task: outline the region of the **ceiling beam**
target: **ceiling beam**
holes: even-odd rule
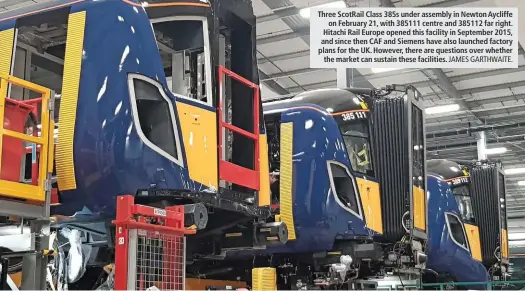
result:
[[[499,90],[504,89],[510,89],[516,87],[520,87],[525,86],[525,81],[515,81],[513,82],[503,83],[484,86],[476,87],[465,89],[459,90],[459,92],[463,97],[463,95],[467,95],[486,92]],[[438,92],[437,92],[436,93],[428,94],[421,97],[423,98],[430,98],[438,95],[442,93]]]
[[[456,140],[456,142],[438,145],[436,145],[428,146],[427,149],[429,152],[433,151],[437,151],[458,147],[476,146],[476,141],[470,142],[465,142],[460,140]],[[502,143],[502,142],[513,141],[523,141],[525,140],[525,136],[514,136],[504,137],[505,136],[497,138],[491,137],[487,137],[487,144]]]
[[[470,94],[480,93],[485,92],[511,88],[516,87],[520,87],[525,86],[525,81],[517,81],[515,82],[511,82],[499,84],[483,86],[466,89],[464,89],[460,91],[463,95]]]
[[[272,43],[281,41],[288,40],[295,38],[299,38],[307,36],[309,36],[310,32],[310,27],[308,26],[298,29],[297,29],[291,32],[272,36],[263,36],[265,37],[259,36],[257,38],[257,44],[260,45]]]
[[[310,50],[304,50],[302,51],[296,52],[283,54],[279,55],[271,56],[265,58],[261,57],[262,58],[258,58],[258,64],[262,64],[270,62],[275,62],[287,60],[309,56],[310,54]]]
[[[294,16],[299,14],[301,9],[297,8],[293,6],[288,6],[290,7],[286,7],[274,10],[272,13],[264,15],[257,17],[257,24],[275,20],[283,18],[288,17]],[[462,5],[470,3],[480,1],[478,0],[446,0],[439,2],[431,3],[419,6],[417,7],[446,7]],[[379,0],[380,4],[384,0]],[[392,7],[390,6],[383,6],[386,7]]]
[[[523,122],[519,122],[508,124],[496,124],[488,125],[473,127],[468,127],[460,128],[452,130],[439,131],[427,133],[427,138],[437,138],[451,136],[456,136],[462,134],[469,134],[474,132],[485,131],[491,131],[507,129],[521,128],[525,129],[525,121]]]
[[[462,95],[453,84],[447,75],[440,69],[435,68],[431,70],[437,78],[438,83],[443,87],[442,89],[453,99],[455,99],[460,108],[466,111],[471,112],[471,108],[463,98]],[[472,113],[473,116],[476,117],[475,122],[478,125],[484,124],[483,123],[475,113]],[[385,1],[391,1],[389,0],[382,0]]]
[[[256,18],[257,24],[284,18],[283,20],[289,17],[294,16],[299,14],[301,9],[293,6],[288,6],[290,7],[281,8],[273,10],[272,14],[263,15]],[[473,2],[477,2],[479,0],[446,0],[440,2],[427,4],[415,7],[448,7],[452,6],[461,5]],[[297,34],[291,33],[281,35],[280,38],[274,37],[275,40],[270,39],[266,40],[267,43],[277,41],[289,39],[297,37],[301,37],[309,34],[309,26],[304,27],[306,34],[302,34],[301,36],[297,36]],[[379,0],[380,4],[387,3],[391,0]],[[383,4],[382,7],[396,7],[394,6],[388,6]],[[272,9],[271,5],[266,4],[271,9]]]
[[[291,7],[287,7],[280,9],[272,10],[274,11],[270,14],[259,16],[256,20],[257,24],[279,19],[296,15],[300,13],[300,9],[294,6],[289,6]]]
[[[276,82],[272,80],[266,80],[268,81],[264,81],[265,85],[271,89],[276,93],[282,95],[286,95],[290,93]],[[259,71],[259,76],[261,80],[267,79],[268,77],[265,73],[260,70]]]
[[[508,74],[513,73],[525,71],[525,65],[522,65],[517,68],[494,69],[481,72],[470,73],[466,74],[453,76],[449,77],[452,82],[454,83],[462,81],[475,79],[478,78],[490,77],[504,74]],[[436,84],[431,80],[422,81],[411,83],[411,85],[418,87],[426,87],[431,86]]]
[[[290,71],[285,71],[285,72],[268,75],[266,79],[262,79],[262,81],[270,80],[274,80],[284,78],[290,77],[307,74],[314,73],[321,73],[322,71],[335,70],[332,68],[318,68],[312,69],[306,68],[308,69],[302,69]]]
[[[282,40],[287,39],[288,36],[297,37],[300,37],[306,44],[310,45],[310,30],[309,26],[305,27],[297,28],[295,23],[286,18],[282,20],[285,24],[289,26],[292,32],[284,35],[289,35],[284,37],[282,35],[275,36],[259,39],[257,41],[258,45],[262,44],[271,43]],[[304,70],[292,72],[283,72],[272,75],[267,81],[272,81],[276,79],[283,78],[287,78],[296,84],[300,89],[302,91],[306,90],[303,85],[298,83],[295,79],[290,77],[312,72],[308,69]],[[262,0],[270,9],[274,9],[275,3],[268,0]],[[354,70],[355,77],[361,78],[365,79],[358,70]],[[361,86],[369,88],[373,88],[373,85],[367,81]],[[268,61],[280,70],[282,71],[274,62]],[[322,71],[326,71],[323,68]]]
[[[438,83],[446,93],[450,97],[456,100],[457,104],[460,105],[460,108],[468,112],[472,109],[469,106],[466,102],[462,97],[460,93],[449,78],[443,71],[444,70],[435,67],[432,71],[436,77]],[[388,7],[393,8],[395,7],[394,3],[390,0],[379,0],[380,5],[383,7]],[[475,115],[477,114],[471,113],[475,118],[475,122],[478,126],[484,123]]]

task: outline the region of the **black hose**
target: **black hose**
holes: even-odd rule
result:
[[[432,273],[437,276],[439,275],[437,272],[431,269],[424,269],[425,272],[429,272]]]

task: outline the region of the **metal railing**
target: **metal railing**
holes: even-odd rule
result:
[[[220,90],[219,97],[218,117],[219,121],[219,175],[220,179],[225,181],[252,189],[258,191],[260,188],[260,171],[259,152],[260,146],[259,142],[260,128],[259,122],[260,118],[259,86],[256,84],[229,70],[222,66],[219,66],[219,74],[218,81]],[[223,81],[223,75],[227,75],[233,79],[254,90],[253,97],[253,132],[247,131],[224,121],[223,120],[223,106],[222,101],[224,96]],[[222,132],[226,129],[235,133],[248,138],[254,141],[254,170],[246,168],[227,161],[223,160],[223,141]]]
[[[387,287],[378,287],[377,290],[444,290],[456,290],[461,289],[478,290],[482,289],[487,290],[520,290],[525,287],[525,280],[515,280],[513,281],[502,281],[480,282],[458,282],[436,283],[425,283],[417,285],[407,285],[409,284],[402,285],[400,284]]]
[[[16,139],[25,142],[34,144],[34,148],[40,146],[40,153],[38,159],[38,176],[34,184],[28,184],[12,180],[0,179],[0,195],[5,197],[44,202],[46,198],[46,193],[51,186],[46,184],[53,169],[54,143],[53,135],[54,125],[54,121],[51,117],[53,113],[54,108],[50,107],[54,97],[51,90],[47,88],[10,75],[0,74],[0,153],[4,152],[6,138]],[[6,110],[9,110],[6,105],[11,104],[28,106],[34,109],[37,103],[41,103],[40,117],[41,117],[41,136],[31,135],[5,128]],[[15,85],[42,95],[37,100],[19,101],[12,100],[7,96],[9,85]],[[0,172],[1,172],[12,165],[2,164],[2,154],[0,154]],[[36,163],[36,153],[33,151],[33,159]],[[23,149],[19,150],[23,153]]]

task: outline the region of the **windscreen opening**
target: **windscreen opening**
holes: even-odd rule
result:
[[[205,34],[207,27],[203,20],[191,20],[182,18],[171,21],[155,23],[152,24],[158,45],[167,79],[169,89],[176,94],[211,105],[211,97],[208,99],[209,87],[209,79],[210,69],[206,67],[209,62],[205,53],[208,49]]]
[[[358,121],[354,122],[344,122],[340,127],[346,149],[353,171],[370,176],[374,176],[373,165],[372,166],[370,143],[368,125],[366,121]]]
[[[461,186],[456,186],[452,188],[453,193],[457,203],[461,217],[466,223],[472,224],[476,223],[472,204],[470,192],[469,185],[459,185]]]

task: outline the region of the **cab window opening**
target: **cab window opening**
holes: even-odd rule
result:
[[[366,121],[362,122],[349,122],[339,126],[343,137],[344,142],[353,171],[370,176],[374,175],[371,157],[370,143]]]
[[[212,106],[211,73],[211,62],[209,54],[209,46],[208,27],[206,18],[200,17],[174,17],[155,19],[152,24],[162,61],[166,77],[168,87],[173,93],[192,100]]]
[[[350,175],[347,168],[335,162],[328,162],[328,168],[331,185],[331,188],[334,194],[336,201],[346,210],[350,212],[359,217],[361,217],[361,208],[359,204],[359,200],[357,196],[353,179]]]
[[[469,185],[459,185],[461,186],[456,186],[451,189],[453,193],[457,203],[461,217],[465,222],[471,224],[475,224],[475,218],[471,198],[470,192]]]
[[[463,248],[467,250],[469,250],[468,243],[467,245],[468,239],[467,241],[466,233],[461,220],[457,215],[450,213],[445,213],[445,216],[450,235],[453,241],[458,245]]]
[[[142,75],[130,74],[129,81],[129,86],[133,116],[138,135],[148,146],[160,154],[177,164],[182,165],[182,159],[180,142],[176,122],[174,110],[170,100],[165,95],[160,84]]]

